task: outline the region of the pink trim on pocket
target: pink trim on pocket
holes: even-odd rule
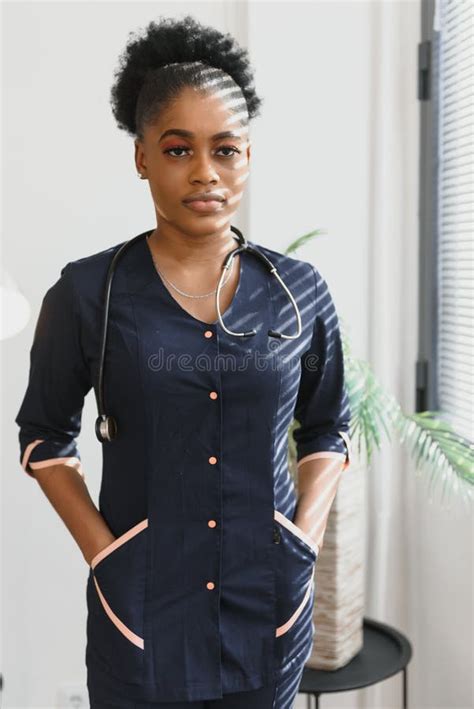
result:
[[[143,530],[148,526],[148,518],[146,518],[128,530],[117,538],[94,556],[90,563],[91,568],[94,569],[99,562],[120,546],[130,540],[134,536]]]
[[[319,554],[319,547],[312,538],[293,522],[279,511],[275,509],[274,512],[274,519],[284,526],[296,536],[303,540],[307,545],[311,547],[316,554]]]
[[[280,636],[287,632],[294,624],[302,612],[307,602],[310,597],[311,592],[315,573],[315,566],[314,568],[310,580],[307,586],[305,594],[300,604],[288,621],[281,625],[276,628],[276,637]]]
[[[94,582],[101,602],[106,613],[112,622],[123,635],[132,643],[141,649],[144,649],[144,639],[137,635],[126,626],[111,609],[101,591],[96,578],[94,577]]]

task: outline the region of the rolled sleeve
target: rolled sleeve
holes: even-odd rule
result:
[[[81,331],[80,302],[73,285],[72,263],[68,263],[61,271],[60,277],[46,293],[43,299],[37,321],[30,353],[30,369],[26,391],[15,421],[19,427],[20,463],[24,471],[34,478],[34,470],[59,463],[72,466],[84,477],[76,439],[80,432],[84,399],[91,387],[90,371],[81,346]]]
[[[301,377],[294,415],[300,426],[293,429],[293,437],[296,444],[297,466],[310,459],[317,458],[339,458],[343,463],[343,470],[349,466],[352,458],[350,434],[350,405],[346,386],[343,353],[338,317],[327,283],[313,266],[315,281],[315,315],[312,340],[309,349],[304,352],[301,358]]]

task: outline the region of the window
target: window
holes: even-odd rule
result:
[[[417,363],[417,410],[439,410],[459,434],[473,441],[474,363],[474,182],[473,178],[474,158],[473,140],[474,94],[473,60],[474,56],[474,4],[469,0],[432,0],[422,3],[422,40],[419,46],[419,67],[418,94],[421,110],[420,205],[420,300],[419,359]]]

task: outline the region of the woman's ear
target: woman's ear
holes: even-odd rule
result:
[[[142,174],[146,171],[146,167],[143,163],[143,158],[144,154],[143,147],[141,142],[137,137],[134,140],[135,151],[134,158],[136,168],[138,173]]]

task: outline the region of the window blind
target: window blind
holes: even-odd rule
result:
[[[438,282],[437,321],[437,393],[438,407],[458,432],[472,441],[474,437],[474,237],[473,221],[474,201],[474,159],[473,141],[474,91],[473,61],[474,55],[474,3],[470,0],[437,0],[433,28],[439,32],[437,46],[436,92],[438,101],[437,159],[438,163],[437,204],[437,278]]]

